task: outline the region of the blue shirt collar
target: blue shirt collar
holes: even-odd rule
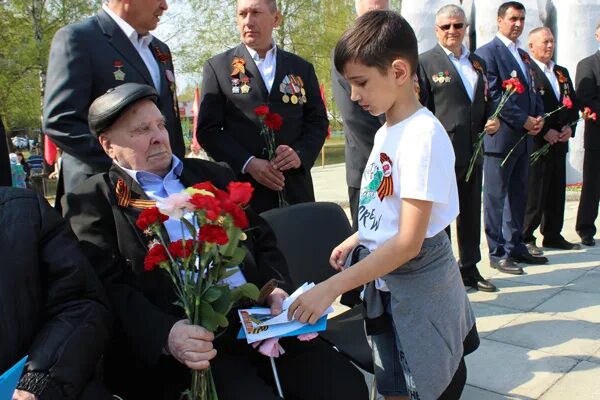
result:
[[[171,168],[167,174],[163,177],[153,173],[145,171],[138,171],[127,168],[121,165],[116,161],[112,161],[126,173],[134,180],[143,188],[144,184],[152,182],[161,181],[168,181],[178,179],[181,174],[183,170],[183,164],[181,160],[173,154],[172,159]]]

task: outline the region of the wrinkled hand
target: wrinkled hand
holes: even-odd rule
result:
[[[285,171],[291,169],[296,169],[300,167],[301,161],[298,155],[295,150],[290,147],[286,145],[281,145],[277,147],[276,152],[276,157],[271,161],[274,168],[280,171]]]
[[[270,311],[272,315],[277,315],[281,314],[282,310],[282,304],[285,299],[290,295],[281,288],[277,288],[266,298],[266,304],[270,307]]]
[[[552,145],[558,142],[561,134],[557,130],[553,129],[549,129],[547,133],[544,135],[544,139]]]
[[[217,352],[213,347],[214,335],[202,327],[190,324],[188,320],[180,320],[174,324],[168,336],[167,349],[170,354],[181,363],[186,365],[189,369],[200,370],[207,369],[210,365],[209,361],[216,356]]]
[[[253,158],[246,167],[246,172],[250,174],[256,181],[270,189],[276,191],[281,191],[284,187],[284,176],[282,172],[274,168],[271,162],[263,159]]]
[[[528,116],[528,117],[524,125],[524,127],[528,132],[528,134],[533,135],[537,135],[540,131],[544,125],[544,121],[542,117],[540,116],[533,118],[535,117]]]
[[[330,256],[329,262],[332,268],[338,271],[342,271],[347,258],[349,254],[354,247],[350,245],[346,245],[342,243],[334,248]]]
[[[491,119],[487,120],[486,125],[485,123],[484,129],[486,133],[491,135],[497,132],[500,127],[500,122],[498,118],[493,118],[495,119]]]
[[[16,389],[13,394],[12,399],[13,400],[37,400],[37,397],[33,394],[29,392],[22,390]]]
[[[560,133],[559,141],[562,142],[566,142],[571,138],[573,134],[572,129],[570,126],[567,125],[563,127]]]
[[[339,294],[337,293],[329,286],[327,281],[325,281],[320,283],[308,291],[299,296],[292,304],[288,310],[288,320],[294,319],[304,323],[315,324],[322,315],[325,310],[332,304]]]

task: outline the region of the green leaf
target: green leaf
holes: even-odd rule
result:
[[[212,306],[215,311],[222,314],[226,315],[231,308],[233,303],[231,297],[231,291],[227,285],[223,285],[223,286],[214,287],[221,291],[221,295],[219,298],[212,302]]]
[[[259,290],[254,284],[250,283],[246,283],[236,288],[231,291],[232,304],[234,305],[238,303],[242,298],[248,298],[252,300],[256,300],[259,294]]]
[[[218,328],[218,324],[217,319],[215,316],[215,312],[212,306],[208,303],[202,300],[199,307],[200,311],[200,325],[209,331],[214,332]]]
[[[218,299],[222,294],[222,291],[217,287],[210,287],[204,294],[202,298],[205,302],[211,303]]]
[[[185,218],[182,218],[180,221],[184,224],[190,233],[191,237],[193,238],[197,237],[197,233],[195,228],[194,225]]]
[[[225,261],[225,265],[226,267],[230,267],[239,266],[243,261],[245,257],[246,253],[246,248],[244,247],[237,247],[231,255],[224,260]]]
[[[215,314],[215,318],[219,326],[225,328],[229,325],[229,322],[225,315],[217,312]]]
[[[239,267],[235,267],[237,268],[230,268],[223,273],[220,280],[226,279],[230,277],[239,271],[240,271]]]

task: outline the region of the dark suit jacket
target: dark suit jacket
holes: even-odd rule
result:
[[[478,135],[482,131],[490,111],[489,103],[485,98],[485,64],[478,56],[471,54],[470,59],[480,66],[481,70],[477,69],[478,79],[473,100],[471,101],[459,74],[440,44],[419,56],[419,74],[422,84],[421,91],[426,91],[428,100],[426,106],[440,121],[448,133],[452,141],[456,157],[455,168],[460,177],[466,173]],[[449,72],[450,82],[433,82],[433,76],[437,76],[439,72],[445,72]]]
[[[64,176],[64,185],[67,192],[73,189],[91,175],[109,170],[112,161],[103,151],[95,136],[90,133],[87,121],[89,107],[93,101],[109,89],[124,83],[131,82],[154,85],[148,69],[130,41],[116,23],[105,11],[101,10],[98,14],[75,24],[68,25],[57,32],[53,40],[49,58],[44,106],[44,132],[49,135],[53,142],[64,150],[61,172]],[[159,92],[159,107],[166,119],[171,147],[176,155],[182,159],[185,151],[176,98],[166,77],[167,73],[172,75],[173,67],[168,46],[154,37],[150,46],[160,68],[161,86]],[[120,69],[124,74],[124,80],[116,80],[114,73],[117,69],[114,62],[124,64]],[[158,57],[159,51],[161,55],[162,61]]]
[[[337,70],[332,62],[331,78],[332,82],[332,88],[335,101],[342,115],[343,121],[343,128],[345,139],[345,153],[346,175],[347,184],[349,187],[360,188],[363,173],[373,146],[374,138],[377,131],[382,125],[384,118],[375,117],[360,107],[357,102],[351,100],[351,89],[349,84]]]
[[[277,207],[277,193],[254,181],[249,174],[242,174],[241,170],[250,156],[267,159],[264,138],[260,135],[261,123],[253,111],[257,106],[267,104],[272,112],[279,113],[283,118],[283,125],[280,131],[276,132],[276,145],[286,144],[293,148],[299,155],[302,164],[300,168],[285,172],[285,193],[287,201],[291,204],[315,200],[310,171],[322,147],[327,134],[328,122],[317,79],[313,66],[298,56],[277,48],[276,71],[271,92],[269,94],[256,66],[244,44],[240,45],[210,59],[204,65],[203,75],[202,98],[196,135],[199,141],[213,159],[227,162],[238,175],[238,179],[251,182],[255,189],[252,207],[258,212]],[[285,77],[290,74],[301,77],[304,83],[307,102],[302,104],[283,103],[280,85]],[[246,76],[250,79],[250,93],[232,93],[232,62],[235,56],[245,59]]]
[[[585,107],[589,107],[600,117],[600,51],[596,51],[594,54],[580,61],[577,66],[576,75],[576,85],[578,98],[582,110]],[[600,150],[600,118],[595,121],[585,121],[584,142],[584,148],[587,150]]]
[[[80,242],[82,248],[103,282],[116,315],[117,327],[105,359],[105,373],[108,386],[122,394],[133,389],[142,398],[170,398],[157,395],[168,380],[167,376],[181,382],[182,378],[189,379],[189,371],[171,357],[161,356],[171,328],[175,322],[184,317],[183,309],[175,305],[176,298],[170,278],[160,269],[150,272],[144,271],[144,260],[149,239],[135,224],[141,210],[129,207],[125,208],[118,206],[115,190],[117,180],[122,178],[134,197],[149,199],[139,185],[120,168],[113,166],[108,173],[98,174],[88,179],[73,192],[62,197],[64,212]],[[247,280],[260,287],[272,278],[278,279],[285,290],[290,290],[286,282],[291,282],[283,256],[276,247],[275,238],[267,223],[250,210],[248,215],[252,228],[248,232],[248,239],[245,243],[249,250],[241,268]],[[233,176],[230,170],[216,163],[193,159],[183,159],[184,167],[180,180],[186,187],[202,181],[211,180],[215,186],[224,189]],[[237,326],[229,326],[228,331],[237,332]],[[142,397],[141,391],[147,392],[149,397]]]
[[[533,138],[533,150],[535,151],[539,149],[547,143],[543,136],[551,129],[554,129],[560,132],[563,126],[567,125],[574,122],[578,119],[578,106],[576,94],[570,77],[567,69],[557,65],[553,68],[558,80],[566,78],[568,82],[559,82],[560,94],[560,99],[557,98],[548,79],[544,73],[534,61],[532,67],[537,91],[540,95],[543,101],[544,109],[546,113],[551,112],[562,106],[562,102],[565,95],[569,97],[573,103],[573,108],[569,109],[565,108],[553,114],[546,118],[544,126],[538,135]],[[550,147],[550,151],[546,157],[551,157],[554,155],[564,154],[568,152],[568,142],[558,142]],[[576,127],[572,127],[573,133]]]
[[[476,54],[484,60],[487,68],[487,74],[492,105],[492,110],[496,109],[503,92],[502,85],[503,81],[509,79],[513,71],[517,71],[517,76],[524,86],[526,91],[522,94],[513,94],[504,107],[500,115],[501,123],[500,129],[493,135],[486,135],[484,143],[484,152],[502,155],[506,155],[527,131],[523,127],[529,115],[534,117],[543,115],[543,106],[541,98],[535,91],[535,85],[531,86],[529,80],[523,73],[519,65],[505,45],[499,38],[495,36],[493,40],[476,50]],[[531,64],[534,62],[530,60],[524,63],[531,75]],[[520,150],[516,149],[514,153],[515,157],[524,151],[525,147],[521,145]],[[524,51],[519,49],[522,58],[529,58],[528,54]],[[528,147],[531,148],[531,138],[528,138]]]

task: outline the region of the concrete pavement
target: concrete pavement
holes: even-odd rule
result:
[[[467,357],[468,381],[462,399],[469,400],[525,399],[558,400],[600,400],[600,241],[597,247],[585,247],[578,251],[545,251],[550,261],[546,266],[525,266],[525,275],[515,276],[501,273],[489,267],[485,237],[482,231],[482,261],[479,265],[480,273],[498,286],[499,292],[487,293],[470,290],[469,295],[475,313],[481,338],[481,348]],[[335,202],[347,208],[347,192],[344,164],[313,168],[312,172],[317,200]],[[574,230],[577,207],[576,196],[570,195],[566,207],[563,234],[568,241],[580,241]]]

